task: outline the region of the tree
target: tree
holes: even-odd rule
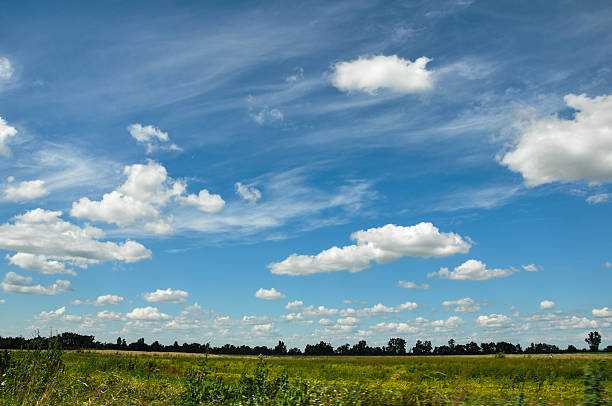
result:
[[[406,353],[406,342],[404,339],[400,338],[392,338],[388,341],[388,345],[386,349],[386,352],[393,355],[405,355]]]
[[[432,350],[432,346],[431,341],[427,340],[424,342],[418,339],[415,345],[412,349],[412,353],[415,355],[426,355],[430,354]]]
[[[587,338],[585,338],[585,343],[586,341],[590,348],[591,353],[592,352],[597,352],[599,346],[601,342],[601,336],[598,332],[594,331],[596,332],[589,332]]]
[[[277,355],[287,355],[287,348],[284,342],[283,341],[279,341],[277,346],[274,349],[274,354]]]

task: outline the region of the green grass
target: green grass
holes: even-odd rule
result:
[[[379,357],[325,358],[290,357],[269,358],[262,361],[251,357],[192,357],[165,355],[144,355],[85,352],[63,352],[55,347],[47,350],[17,351],[0,356],[0,405],[198,405],[202,404],[245,405],[472,405],[490,404],[509,405],[609,405],[612,397],[612,360],[600,361],[592,357],[563,358],[519,357]]]

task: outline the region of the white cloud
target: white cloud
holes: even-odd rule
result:
[[[521,267],[526,271],[531,272],[538,272],[538,266],[537,266],[534,264],[528,264],[530,265],[525,265]]]
[[[65,312],[67,307],[63,306],[55,310],[47,311],[41,311],[41,313],[35,317],[38,319],[43,320],[47,320],[55,318],[62,316]]]
[[[7,80],[11,78],[14,72],[14,69],[9,59],[5,57],[0,57],[0,79],[5,80]]]
[[[608,268],[612,268],[612,262],[608,261],[607,260],[604,264],[605,267]]]
[[[171,318],[170,316],[166,314],[159,311],[158,308],[149,306],[142,308],[135,308],[130,312],[126,314],[127,318],[135,320],[145,320],[152,321],[167,320]]]
[[[344,317],[346,318],[341,318],[337,319],[337,324],[342,325],[353,325],[358,324],[359,321],[360,320],[354,317]]]
[[[162,215],[161,209],[168,204],[171,197],[183,204],[194,206],[199,210],[207,212],[218,212],[224,207],[225,203],[219,195],[210,194],[207,190],[201,190],[198,195],[193,194],[185,195],[186,184],[168,177],[166,169],[160,164],[153,161],[148,161],[147,165],[139,164],[124,167],[124,174],[127,178],[125,182],[115,190],[104,195],[101,201],[92,201],[85,197],[72,204],[71,216],[115,224],[121,227],[134,226],[159,234],[168,234],[173,232],[172,223],[173,217]]]
[[[34,180],[30,181],[23,181],[16,185],[9,185],[3,190],[5,200],[16,201],[23,201],[36,199],[48,195],[49,193],[44,186],[45,181],[39,180]]]
[[[368,307],[356,310],[350,309],[342,310],[340,314],[355,314],[361,317],[372,317],[376,316],[380,314],[391,313],[397,313],[406,310],[413,310],[418,307],[417,303],[413,302],[406,302],[397,306],[390,307],[379,303],[371,307]]]
[[[85,304],[94,306],[98,306],[116,305],[123,302],[124,298],[117,295],[108,294],[99,296],[94,300],[88,300],[84,301],[78,300],[71,302],[78,305]]]
[[[267,107],[265,107],[257,113],[250,113],[250,117],[256,122],[261,125],[268,121],[278,121],[284,119],[284,115],[280,110],[276,109],[270,109]]]
[[[100,241],[105,235],[101,229],[90,226],[80,227],[61,219],[61,211],[50,211],[38,208],[14,217],[14,222],[0,225],[0,249],[15,251],[28,254],[42,255],[49,259],[65,262],[70,262],[78,266],[86,267],[87,264],[96,263],[103,261],[114,261],[135,262],[150,258],[151,252],[142,245],[134,241],[128,240],[122,243],[116,243],[108,241]]]
[[[196,302],[192,305],[187,306],[181,311],[181,315],[198,315],[204,312],[201,306]]]
[[[268,264],[273,274],[305,275],[346,270],[357,272],[369,267],[372,261],[379,263],[387,263],[398,259],[404,256],[431,257],[444,257],[460,253],[467,253],[471,246],[471,242],[454,233],[441,233],[432,223],[422,223],[406,227],[389,224],[382,227],[365,230],[361,230],[351,234],[351,239],[358,243],[340,248],[333,247],[316,255],[301,255],[293,254],[281,262]]]
[[[213,213],[217,213],[221,211],[225,206],[225,202],[220,195],[216,194],[211,194],[206,190],[202,188],[198,195],[192,194],[187,195],[189,196],[179,198],[182,202],[188,205],[195,207],[199,210],[205,212]]]
[[[0,304],[5,304],[6,302],[6,300],[4,299],[0,299]]]
[[[318,324],[322,325],[327,326],[333,325],[333,321],[329,319],[325,318],[321,318],[318,322]]]
[[[285,77],[286,82],[291,83],[293,83],[303,79],[304,77],[304,69],[300,67],[296,69],[294,74],[289,76]]]
[[[350,62],[341,62],[334,65],[331,80],[332,84],[341,91],[356,91],[374,94],[380,89],[388,89],[398,93],[413,93],[429,91],[433,86],[431,72],[426,69],[426,64],[432,60],[426,57],[421,57],[412,62],[394,55],[389,56],[379,55],[378,56],[362,57]]]
[[[72,270],[66,268],[65,264],[59,261],[49,259],[43,255],[37,255],[19,252],[11,256],[7,254],[6,257],[10,263],[23,269],[35,271],[45,274],[66,274],[75,276],[77,274]]]
[[[601,309],[592,309],[592,314],[597,317],[612,317],[612,309],[607,308],[609,307],[605,307]]]
[[[451,271],[447,268],[442,268],[437,272],[433,272],[427,275],[429,277],[438,276],[441,278],[446,278],[456,280],[486,280],[494,278],[502,278],[507,277],[516,272],[516,270],[510,269],[487,269],[485,264],[478,260],[470,259],[461,265],[456,267]]]
[[[564,98],[566,104],[577,111],[573,120],[562,119],[557,116],[550,116],[534,120],[523,127],[513,150],[506,153],[500,160],[501,164],[507,166],[510,170],[521,173],[525,180],[526,185],[531,187],[547,183],[586,180],[594,182],[606,181],[612,178],[612,117],[609,113],[612,109],[612,94],[591,98],[585,95],[568,94]]]
[[[398,286],[409,289],[422,289],[426,290],[429,289],[430,285],[428,284],[423,284],[419,285],[411,281],[403,281],[401,279],[398,283]]]
[[[269,323],[267,324],[262,324],[253,326],[252,330],[252,334],[253,333],[257,335],[266,335],[275,332],[274,325],[273,323]]]
[[[512,322],[511,318],[505,315],[501,314],[491,314],[489,315],[483,315],[479,316],[476,320],[476,324],[482,327],[487,328],[497,328],[508,327]]]
[[[543,329],[548,330],[560,330],[575,329],[594,328],[598,328],[602,326],[599,322],[595,320],[591,320],[585,317],[572,316],[563,318],[550,320],[547,326],[543,327]],[[608,326],[609,326],[609,323],[604,323]]]
[[[82,320],[82,317],[77,315],[64,315],[62,318],[62,320],[70,322],[77,322]]]
[[[0,155],[10,156],[10,150],[8,146],[8,141],[9,137],[13,137],[17,134],[17,130],[13,127],[9,125],[1,116],[0,119]]]
[[[5,292],[40,295],[56,295],[64,291],[72,290],[70,282],[65,280],[56,280],[51,286],[34,285],[32,281],[32,277],[24,277],[12,272],[8,272],[0,285]]]
[[[283,298],[287,297],[285,295],[279,292],[274,288],[268,289],[260,288],[254,295],[256,298],[268,300],[274,300]]]
[[[144,126],[140,124],[133,124],[128,126],[128,130],[132,137],[140,143],[144,144],[147,149],[147,153],[150,153],[157,149],[182,150],[175,144],[170,142],[170,139],[167,133],[162,131],[159,129],[150,125]]]
[[[597,194],[589,196],[586,198],[586,202],[590,204],[596,204],[603,203],[609,200],[612,196],[612,194],[606,193],[600,193],[602,194]]]
[[[556,306],[555,301],[545,300],[540,303],[539,307],[541,310],[545,310],[554,309]]]
[[[303,306],[303,302],[299,300],[295,300],[297,301],[288,302],[286,306],[285,307],[286,310],[298,310],[302,308]]]
[[[251,185],[244,185],[240,182],[236,182],[235,185],[236,193],[241,196],[245,200],[254,203],[262,197],[261,193],[258,189]]]
[[[371,329],[376,330],[391,331],[395,333],[402,334],[409,334],[418,332],[421,329],[418,327],[409,325],[408,323],[400,322],[401,323],[390,322],[388,323],[382,322],[370,327]]]
[[[448,309],[453,307],[455,312],[459,312],[472,313],[480,310],[480,306],[474,299],[467,297],[469,298],[465,298],[453,301],[444,301],[441,305]]]
[[[189,296],[188,292],[181,290],[172,290],[170,287],[164,290],[158,289],[154,292],[143,293],[143,298],[148,302],[161,302],[178,303],[185,302],[188,296]]]

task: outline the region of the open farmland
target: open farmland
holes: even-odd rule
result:
[[[16,351],[3,355],[3,381],[1,389],[1,404],[173,405],[224,404],[297,405],[385,405],[504,404],[547,405],[608,404],[612,398],[612,356],[608,354],[585,354],[556,356],[552,359],[540,356],[521,356],[498,358],[490,356],[360,357],[267,357],[261,360],[256,357],[192,356],[173,354],[151,354],[100,352],[65,352],[51,351]],[[585,369],[591,377],[587,381],[588,391],[601,391],[596,400],[585,399]]]

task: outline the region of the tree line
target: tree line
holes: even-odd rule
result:
[[[82,335],[70,332],[65,332],[51,337],[42,337],[38,335],[30,339],[22,337],[0,337],[0,349],[21,349],[46,347],[51,339],[56,341],[62,348],[70,350],[99,349],[164,352],[203,353],[230,355],[298,355],[313,356],[317,355],[338,356],[373,355],[377,356],[394,355],[457,355],[502,354],[550,354],[584,352],[588,351],[598,352],[601,341],[601,335],[597,332],[590,332],[585,341],[589,345],[588,349],[579,349],[572,345],[568,345],[567,349],[561,349],[555,345],[543,343],[532,343],[526,348],[505,341],[477,343],[473,341],[465,344],[457,344],[454,339],[450,339],[447,345],[433,347],[430,340],[417,340],[413,347],[407,347],[407,341],[401,338],[390,338],[386,346],[369,346],[364,339],[351,346],[347,343],[335,348],[329,343],[322,341],[316,344],[307,344],[303,350],[296,347],[288,348],[282,340],[274,347],[225,344],[219,347],[213,347],[208,344],[192,343],[185,343],[181,345],[176,341],[171,345],[165,345],[155,341],[148,345],[143,337],[128,344],[124,338],[118,337],[114,343],[96,341],[94,335]],[[612,344],[603,349],[604,352],[612,352]]]

